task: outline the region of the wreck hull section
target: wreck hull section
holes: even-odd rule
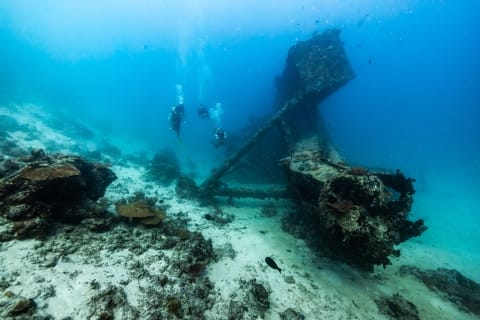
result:
[[[320,102],[355,78],[355,74],[348,59],[343,43],[340,39],[340,29],[329,29],[321,33],[314,35],[310,40],[300,41],[290,48],[288,54],[283,72],[276,80],[276,94],[275,103],[279,109],[285,102],[292,98],[298,99],[299,103],[298,109],[288,114],[281,128],[287,141],[289,152],[293,150],[295,143],[305,136],[317,135],[323,149],[335,149],[331,146],[329,137],[317,108]]]
[[[315,143],[309,142],[310,146],[306,147],[300,143],[293,155],[281,161],[289,180],[289,191],[298,203],[298,213],[295,217],[300,221],[290,221],[290,223],[299,223],[305,227],[305,233],[315,244],[330,256],[366,270],[372,271],[375,265],[387,265],[391,263],[390,258],[400,256],[400,251],[395,246],[413,237],[421,235],[426,229],[423,220],[411,221],[407,218],[413,202],[413,179],[406,178],[398,171],[394,173],[372,172],[363,168],[354,168],[331,162],[319,150]]]

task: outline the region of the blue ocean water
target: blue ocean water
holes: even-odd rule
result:
[[[480,251],[480,220],[477,202],[480,197],[480,131],[478,127],[480,96],[476,79],[480,72],[479,22],[474,13],[480,8],[476,1],[290,1],[275,2],[241,1],[234,3],[227,1],[178,1],[174,3],[149,1],[45,1],[40,5],[31,1],[5,0],[0,3],[0,99],[2,104],[37,103],[55,112],[68,115],[104,133],[126,150],[174,148],[183,158],[199,162],[207,172],[223,160],[223,149],[214,149],[210,143],[215,126],[222,126],[229,134],[241,131],[253,118],[271,114],[274,94],[274,78],[281,73],[288,48],[298,41],[308,39],[312,33],[332,27],[341,28],[347,53],[357,77],[319,106],[334,144],[349,163],[376,168],[400,169],[408,176],[416,178],[417,195],[413,215],[425,219],[430,229],[421,238],[449,249],[474,253]],[[168,117],[170,109],[182,97],[186,107],[186,122],[183,126],[180,142],[169,128]],[[213,106],[220,102],[224,113],[219,123],[199,119],[195,112],[200,103]]]

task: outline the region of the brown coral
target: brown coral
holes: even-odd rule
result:
[[[165,218],[166,217],[165,214],[161,214],[163,215],[158,215],[151,217],[140,219],[139,222],[144,225],[157,225],[161,223]]]
[[[78,156],[59,154],[49,155],[40,150],[35,150],[28,156],[9,159],[15,165],[16,171],[8,170],[0,174],[2,178],[0,184],[0,216],[5,219],[6,225],[0,232],[0,242],[13,238],[23,239],[28,238],[44,238],[53,230],[56,223],[70,223],[77,224],[86,219],[103,219],[104,210],[92,210],[92,203],[103,196],[108,185],[117,178],[114,172],[104,166],[92,163]]]
[[[120,202],[116,204],[116,210],[119,215],[127,218],[131,218],[140,219],[139,222],[146,225],[154,225],[159,223],[166,218],[165,212],[162,210],[156,208],[143,199],[128,203]]]
[[[41,167],[35,168],[27,167],[19,173],[19,177],[25,178],[31,181],[42,181],[55,179],[60,178],[66,178],[76,176],[80,176],[80,171],[72,165],[55,165],[57,166]]]

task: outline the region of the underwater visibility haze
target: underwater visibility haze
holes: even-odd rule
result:
[[[128,205],[137,201],[157,207],[134,217],[164,219],[177,215],[178,221],[199,219],[209,227],[187,232],[163,222],[163,227],[180,239],[197,239],[196,231],[206,233],[213,241],[213,251],[232,259],[215,241],[233,241],[229,248],[237,253],[236,273],[248,268],[250,275],[284,278],[278,288],[250,280],[241,272],[240,289],[255,292],[259,316],[271,319],[311,319],[319,312],[314,305],[319,292],[292,297],[297,303],[279,298],[284,285],[292,285],[292,269],[307,267],[276,253],[262,251],[253,239],[270,238],[274,249],[280,240],[292,257],[297,249],[287,247],[286,230],[298,237],[279,217],[270,231],[263,221],[269,212],[290,213],[292,205],[284,200],[273,200],[256,212],[257,201],[222,199],[210,209],[193,209],[197,200],[177,200],[173,181],[187,174],[204,191],[213,185],[201,184],[232,155],[281,108],[277,96],[289,52],[328,30],[337,30],[354,75],[322,98],[312,113],[339,159],[337,166],[348,165],[353,176],[366,174],[366,170],[394,173],[398,169],[413,182],[415,192],[409,219],[422,219],[428,228],[397,241],[402,253],[396,265],[408,263],[425,269],[451,268],[480,283],[480,127],[480,92],[477,79],[480,75],[480,21],[476,14],[480,9],[480,3],[472,0],[302,1],[203,1],[195,0],[47,1],[1,0],[0,13],[0,161],[15,159],[11,140],[26,152],[40,148],[46,153],[70,153],[109,163],[118,181],[92,201],[111,197],[109,211],[133,220]],[[280,133],[269,133],[237,170],[225,169],[234,184],[284,186],[293,180],[279,168],[279,161],[292,155],[292,150],[280,145]],[[187,307],[181,295],[166,295],[165,313],[175,318],[216,318],[215,313],[228,305],[231,315],[241,309],[235,299],[219,293],[216,302],[204,303],[204,308]],[[429,302],[417,302],[421,320],[455,316],[468,318],[480,315],[479,307],[454,309],[451,297],[443,301],[437,291]],[[356,305],[350,309],[336,304],[337,314],[322,313],[323,317],[358,319],[376,318],[382,303],[347,298]],[[366,278],[348,283],[334,266],[328,280],[339,296],[351,297],[348,288],[364,284],[378,297],[378,292],[394,295],[397,282],[390,282],[376,292]],[[228,272],[206,266],[214,259],[210,252],[181,272],[197,276],[203,272],[217,273],[218,284],[212,285],[220,293]],[[146,171],[152,173],[157,152],[163,153],[162,162],[178,162],[178,167],[154,169],[161,173],[163,186],[141,180]],[[235,221],[250,221],[255,233],[238,243],[233,242],[242,226],[230,227],[229,209]],[[115,311],[115,320],[146,314],[132,302],[132,284],[125,298],[133,304],[132,310]],[[341,211],[356,208],[353,203],[343,200],[331,206]],[[49,304],[43,310],[57,317],[70,315]],[[89,309],[75,304],[80,318],[97,316]],[[285,122],[291,121],[301,128],[311,125],[287,113]],[[325,264],[309,270],[321,278],[329,267]],[[142,189],[145,199],[125,197]],[[14,271],[0,267],[4,279]],[[38,131],[20,133],[33,124]],[[104,190],[114,179],[104,178]],[[0,289],[20,294],[8,285]],[[351,260],[342,256],[340,260],[350,265]],[[269,305],[260,303],[269,295]],[[412,303],[414,294],[405,294]],[[173,110],[182,103],[183,111]],[[159,198],[151,203],[149,195]],[[57,295],[64,289],[58,284]],[[396,318],[386,311],[383,316]],[[107,158],[97,155],[110,152]]]

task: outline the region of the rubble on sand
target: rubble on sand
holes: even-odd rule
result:
[[[10,320],[25,320],[29,319],[42,320],[48,320],[53,318],[38,309],[35,301],[16,294],[10,291],[5,291],[0,297],[0,315],[1,319]]]
[[[418,310],[416,306],[411,302],[406,299],[398,293],[391,296],[384,296],[377,299],[375,301],[380,312],[386,315],[391,319],[400,320],[418,320],[420,319]]]
[[[229,306],[227,319],[264,319],[266,311],[270,308],[269,296],[271,292],[261,283],[254,279],[247,281],[243,279],[239,280],[240,285],[239,289],[233,294],[232,294]]]
[[[400,267],[400,275],[412,275],[421,281],[430,289],[438,292],[461,309],[480,315],[480,284],[466,277],[456,270],[450,269],[440,268],[436,270],[422,270],[417,267],[409,265],[404,265]]]

